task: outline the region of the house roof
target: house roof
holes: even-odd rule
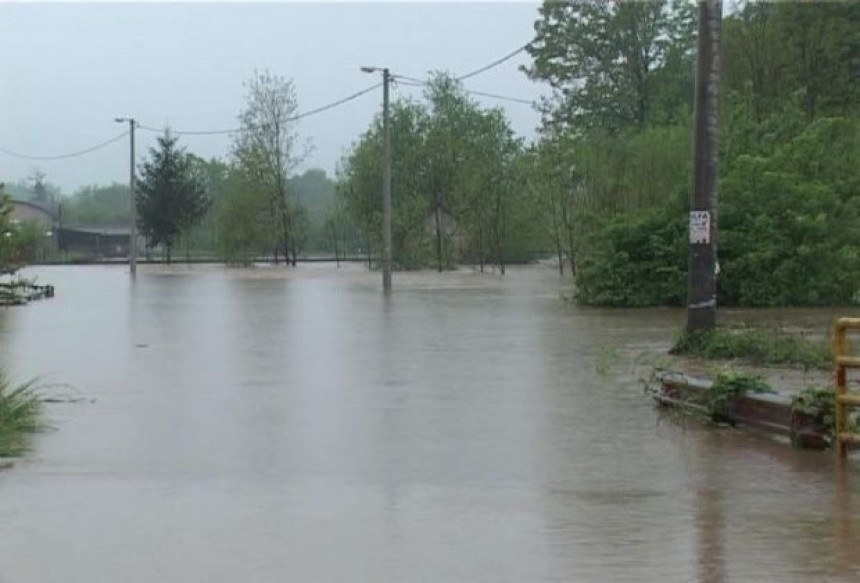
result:
[[[56,209],[34,201],[27,201],[15,199],[10,200],[12,206],[20,206],[33,209],[48,215],[51,219],[56,220],[57,216]]]

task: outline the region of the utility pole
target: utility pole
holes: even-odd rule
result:
[[[716,284],[717,183],[719,148],[719,132],[718,91],[720,67],[720,37],[722,6],[721,0],[699,0],[698,31],[698,48],[695,89],[694,173],[690,202],[687,302],[687,333],[712,329],[716,323]]]
[[[389,103],[389,88],[391,76],[388,68],[366,67],[361,67],[361,71],[366,73],[381,72],[383,77],[383,186],[382,190],[383,208],[383,288],[384,294],[389,295],[392,290],[392,244],[391,221],[392,217],[391,200],[391,172],[392,156],[390,138]]]
[[[130,214],[131,218],[129,248],[129,257],[130,275],[135,276],[137,267],[136,224],[137,214],[136,210],[135,189],[135,131],[136,121],[132,118],[115,118],[116,123],[121,123],[128,122],[129,126],[130,144],[130,191],[131,205]]]

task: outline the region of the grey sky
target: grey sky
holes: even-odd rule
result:
[[[295,78],[301,112],[323,105],[374,84],[379,78],[359,72],[360,65],[388,66],[393,72],[421,78],[430,70],[471,71],[508,53],[530,40],[537,11],[537,2],[475,3],[354,2],[338,3],[95,3],[0,3],[0,148],[31,155],[56,155],[77,151],[111,138],[125,129],[112,120],[118,116],[133,116],[146,125],[184,130],[233,129],[244,99],[243,83],[255,68]],[[20,181],[38,167],[67,194],[82,185],[128,180],[128,143],[126,138],[92,154],[63,161],[27,161],[0,154],[0,181]],[[304,167],[317,166],[333,173],[339,158],[366,128],[380,106],[381,89],[341,107],[300,121],[299,132],[315,146]],[[527,60],[523,54],[467,82],[467,88],[533,100],[546,89],[530,82],[516,68]],[[482,104],[504,106],[517,133],[532,138],[540,117],[530,106],[475,97]],[[180,142],[200,156],[228,156],[230,136],[187,137]],[[142,156],[154,142],[155,134],[139,130],[138,151]],[[420,89],[400,86],[393,94],[420,95]]]

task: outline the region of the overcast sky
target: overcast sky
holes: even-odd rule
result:
[[[180,130],[233,129],[244,102],[243,84],[256,68],[295,79],[301,112],[323,105],[375,84],[379,78],[358,71],[361,65],[388,66],[392,72],[422,78],[431,70],[449,70],[460,75],[493,61],[531,40],[537,2],[448,2],[240,3],[198,2],[181,4],[108,2],[92,3],[0,2],[0,148],[27,155],[50,156],[79,151],[120,134],[125,128],[112,120],[118,116],[134,116],[143,124]],[[68,195],[82,185],[128,180],[128,138],[87,155],[60,161],[22,160],[0,152],[0,182],[22,181],[37,168]],[[367,127],[380,106],[381,88],[336,109],[300,121],[300,135],[315,147],[306,163],[333,172],[340,157]],[[527,60],[521,55],[467,82],[467,88],[533,100],[546,89],[527,80],[516,68]],[[516,132],[532,138],[540,117],[531,106],[476,97],[482,104],[504,106]],[[230,136],[187,136],[181,142],[199,156],[224,158],[229,154]],[[154,133],[138,130],[138,161],[154,143]],[[420,95],[420,89],[399,86],[393,94]]]

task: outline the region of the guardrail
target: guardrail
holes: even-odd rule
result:
[[[852,407],[860,407],[860,394],[852,393],[848,388],[848,369],[860,369],[860,356],[852,355],[849,337],[849,331],[860,331],[860,318],[839,318],[833,328],[833,347],[835,370],[835,428],[834,435],[839,457],[846,457],[851,445],[860,445],[860,434],[854,432],[849,422],[849,412]]]

